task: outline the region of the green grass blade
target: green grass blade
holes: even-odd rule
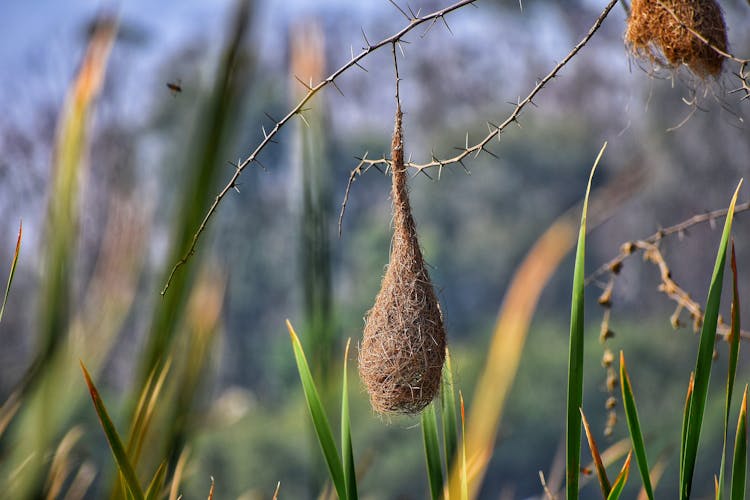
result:
[[[138,481],[134,470],[129,460],[117,431],[109,416],[105,406],[83,362],[80,365],[96,411],[121,475],[129,491],[136,500],[144,500],[144,496]]]
[[[461,500],[469,500],[468,485],[468,473],[466,455],[466,425],[464,399],[460,390],[459,392],[461,423],[461,457],[460,482]]]
[[[685,446],[690,405],[691,403],[694,386],[694,372],[690,373],[689,383],[686,395],[683,413],[683,419],[681,431],[680,452],[680,464],[684,464]],[[679,469],[680,483],[682,485],[683,473],[683,469],[681,465]]]
[[[430,403],[421,414],[421,422],[422,426],[428,478],[432,500],[437,500],[441,498],[443,487],[443,476],[437,425],[437,418],[434,403]]]
[[[594,438],[592,434],[587,420],[582,409],[580,409],[584,429],[595,466],[598,478],[603,495],[603,498],[607,498],[611,490],[611,485],[607,476],[606,470]]]
[[[305,118],[294,124],[295,164],[299,177],[295,195],[299,199],[298,222],[298,246],[306,250],[299,253],[298,275],[302,293],[301,316],[305,330],[307,353],[324,400],[330,401],[334,392],[333,385],[337,381],[331,372],[336,341],[334,324],[333,267],[333,245],[329,228],[332,215],[335,176],[330,152],[331,136],[326,125],[328,106],[314,106],[305,112]],[[290,32],[290,60],[289,73],[290,79],[302,74],[317,82],[324,77],[325,45],[320,37],[313,35],[315,23],[309,20]],[[291,97],[295,102],[304,97],[306,89],[300,86],[292,86]]]
[[[167,468],[167,462],[165,459],[160,465],[154,475],[145,493],[145,500],[156,500],[162,495],[160,495],[164,482],[166,476]]]
[[[346,482],[343,467],[333,438],[333,434],[324,408],[315,384],[301,344],[289,320],[285,322],[290,334],[295,358],[309,412],[313,421],[313,425],[327,465],[331,479],[340,499],[347,498]]]
[[[446,471],[451,471],[453,463],[455,459],[457,451],[458,436],[457,431],[457,412],[450,352],[446,348],[445,365],[444,363],[442,385],[440,395],[444,453],[446,465]]]
[[[132,464],[136,467],[139,461],[143,444],[155,414],[156,406],[162,391],[166,378],[171,366],[171,356],[161,368],[159,373],[153,372],[140,397],[129,433],[126,448],[127,452]]]
[[[356,471],[354,461],[351,434],[351,429],[348,390],[348,373],[347,375],[349,351],[351,339],[348,339],[345,350],[344,359],[342,383],[342,395],[341,428],[342,459],[347,497],[350,500],[358,499]]]
[[[5,483],[2,496],[9,498],[37,498],[48,463],[47,459],[55,440],[69,423],[77,404],[75,365],[70,358],[73,347],[80,337],[76,336],[69,344],[69,334],[76,330],[73,306],[77,301],[73,279],[77,269],[77,254],[81,214],[80,193],[85,183],[90,145],[91,118],[104,83],[110,51],[117,36],[117,20],[104,14],[92,19],[85,54],[67,91],[57,121],[49,179],[45,183],[48,189],[47,205],[39,232],[43,242],[39,263],[41,271],[35,303],[35,349],[27,369],[14,392],[24,405],[14,428],[19,438],[4,457],[3,467],[13,471],[22,465],[23,473],[16,476],[17,480]],[[38,419],[43,415],[44,425]]]
[[[175,174],[175,216],[170,223],[170,235],[165,268],[160,282],[164,283],[172,275],[171,266],[182,258],[203,218],[203,210],[213,202],[213,192],[225,170],[216,166],[226,162],[224,149],[237,123],[237,115],[240,111],[243,94],[252,82],[253,63],[244,58],[244,44],[252,22],[253,2],[244,0],[235,2],[227,24],[221,32],[227,36],[221,50],[218,63],[213,71],[207,98],[196,96],[191,106],[196,108],[201,118],[189,132],[188,147],[179,152],[183,163]],[[206,252],[197,250],[174,275],[167,294],[166,287],[162,291],[163,298],[156,301],[148,331],[146,344],[140,356],[138,373],[131,402],[132,407],[151,372],[165,361],[172,349],[172,343],[182,329],[182,319],[186,317],[185,309]],[[180,437],[173,434],[166,439],[176,442]],[[175,430],[178,435],[182,430],[176,426]],[[170,450],[175,454],[180,450]]]
[[[72,314],[71,305],[79,220],[81,216],[80,210],[81,178],[87,170],[86,154],[89,147],[90,121],[96,98],[102,89],[110,51],[116,38],[117,23],[110,19],[101,19],[92,33],[86,55],[73,85],[69,90],[59,122],[54,153],[50,195],[48,201],[44,240],[44,271],[41,275],[39,309],[39,345],[37,355],[41,364],[48,362],[59,348],[68,331],[68,324]]]
[[[748,387],[746,384],[744,392],[739,415],[735,440],[732,470],[732,479],[730,495],[731,500],[744,500],[745,496],[747,463],[747,403]]]
[[[730,263],[732,272],[733,282],[733,296],[731,308],[731,325],[730,334],[728,339],[729,347],[729,357],[724,418],[724,430],[721,462],[718,482],[719,486],[716,498],[719,500],[723,499],[723,492],[725,481],[725,475],[726,451],[729,428],[730,413],[739,351],[740,341],[739,295],[737,281],[737,270],[734,241],[732,239],[731,250],[731,259]]]
[[[721,490],[719,484],[719,480],[718,478],[715,474],[714,477],[715,494],[714,498],[718,500],[719,499],[721,494]]]
[[[631,383],[629,377],[627,370],[623,352],[621,350],[620,355],[620,378],[624,410],[631,439],[635,453],[637,463],[643,483],[644,489],[649,500],[653,500],[654,496],[649,474],[649,469],[645,446],[640,426],[637,409]]]
[[[726,252],[731,231],[735,205],[742,182],[741,180],[732,198],[726,218],[709,290],[701,333],[695,372],[694,392],[690,404],[685,437],[684,457],[680,467],[684,470],[681,475],[680,498],[686,500],[690,497],[692,481],[707,398],[708,388],[713,360],[713,356],[723,281],[723,276],[726,260]]]
[[[593,175],[606,147],[606,142],[601,149],[591,170],[587,186],[582,213],[576,253],[571,304],[570,336],[568,370],[566,436],[566,494],[568,500],[577,500],[578,494],[581,442],[581,420],[580,409],[582,405],[583,387],[584,315],[584,285],[585,271],[584,267],[585,253],[586,222],[589,197]]]
[[[21,243],[22,239],[22,220],[19,225],[19,229],[15,251],[12,261],[8,279],[6,287],[2,304],[0,308],[0,322],[2,319],[8,298],[13,279],[17,264],[19,256]]]
[[[618,500],[621,494],[628,479],[632,455],[632,449],[628,455],[624,464],[621,470],[612,486],[612,488],[608,496],[607,495],[607,500]]]
[[[657,461],[655,465],[651,468],[649,476],[651,481],[652,487],[655,490],[661,480],[667,465],[667,459],[663,454]],[[646,494],[645,490],[642,486],[638,494],[637,499],[640,500],[646,499]]]

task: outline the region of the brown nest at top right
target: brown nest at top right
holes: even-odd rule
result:
[[[722,10],[715,0],[633,0],[629,17],[625,39],[630,49],[635,56],[671,69],[677,69],[684,64],[696,75],[702,79],[720,76],[725,57],[718,51],[727,53],[727,32]]]

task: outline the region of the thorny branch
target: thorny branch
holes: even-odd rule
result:
[[[366,46],[356,55],[352,52],[351,58],[327,77],[315,85],[302,82],[307,91],[304,97],[280,120],[274,120],[274,127],[267,132],[263,129],[263,139],[243,161],[237,164],[234,173],[224,187],[217,195],[205,215],[193,237],[189,247],[184,255],[173,267],[160,294],[165,294],[179,268],[186,264],[195,251],[200,238],[224,197],[237,185],[238,178],[247,167],[254,163],[259,163],[258,156],[269,143],[275,142],[274,138],[284,126],[296,116],[303,118],[302,113],[305,109],[305,105],[321,90],[330,85],[340,91],[335,80],[348,70],[355,66],[365,71],[367,70],[359,63],[370,54],[385,46],[399,44],[405,36],[415,28],[428,22],[432,22],[428,28],[439,20],[445,21],[446,15],[465,6],[474,4],[477,0],[460,0],[449,6],[426,15],[419,17],[419,12],[408,15],[402,12],[409,20],[409,24],[394,34],[375,43],[370,43],[363,31],[363,36]]]
[[[469,139],[467,134],[464,147],[457,148],[461,152],[451,158],[439,159],[433,154],[430,161],[423,163],[409,161],[405,162],[405,167],[414,169],[418,173],[422,173],[428,176],[426,170],[432,168],[438,168],[438,179],[441,175],[443,167],[458,164],[468,171],[463,161],[472,154],[475,159],[483,152],[495,156],[486,146],[496,137],[500,140],[500,135],[506,127],[513,123],[518,124],[519,117],[523,109],[529,104],[534,104],[533,100],[549,81],[555,78],[559,72],[589,41],[600,27],[618,0],[610,0],[587,33],[571,50],[547,75],[540,79],[526,97],[518,102],[508,117],[499,125],[489,122],[487,124],[489,132],[482,140],[469,147]],[[368,171],[371,167],[388,169],[391,163],[390,159],[383,157],[376,159],[369,159],[366,152],[350,174],[343,201],[339,219],[339,235],[341,235],[341,227],[352,183],[361,175]]]

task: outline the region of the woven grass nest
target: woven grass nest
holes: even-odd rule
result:
[[[377,412],[387,414],[414,414],[426,407],[438,393],[445,356],[446,338],[441,312],[420,248],[407,192],[407,175],[404,165],[402,129],[402,114],[399,106],[396,113],[395,128],[392,143],[392,171],[393,233],[389,264],[372,308],[366,315],[364,333],[359,352],[359,371],[370,397],[372,407]]]
[[[626,41],[634,55],[665,67],[676,69],[684,64],[696,75],[704,79],[709,76],[717,77],[721,74],[724,58],[712,46],[726,53],[727,47],[726,27],[721,9],[715,0],[633,0],[625,37]],[[696,33],[701,35],[709,44],[699,38]]]

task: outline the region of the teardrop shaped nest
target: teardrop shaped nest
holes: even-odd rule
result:
[[[401,108],[397,108],[392,147],[392,167],[393,235],[389,263],[373,307],[366,315],[363,340],[359,352],[359,371],[370,397],[372,407],[377,412],[387,414],[416,414],[432,401],[439,391],[443,364],[445,358],[446,338],[441,311],[420,249],[408,196],[403,148]]]
[[[722,71],[724,57],[712,47],[727,52],[727,32],[721,8],[715,0],[633,0],[625,37],[627,44],[634,55],[655,64],[672,69],[677,69],[684,64],[697,76],[704,79],[709,76],[718,77]]]

